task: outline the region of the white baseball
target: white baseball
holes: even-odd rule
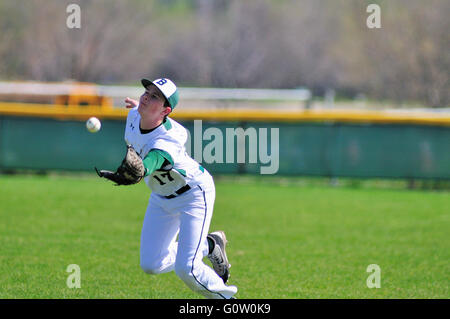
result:
[[[99,131],[101,127],[101,123],[99,119],[95,117],[92,117],[88,119],[86,123],[86,127],[89,132],[94,133]]]

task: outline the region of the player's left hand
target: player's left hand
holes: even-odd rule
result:
[[[117,186],[122,185],[130,185],[138,183],[141,181],[145,174],[145,168],[142,160],[140,157],[131,145],[127,145],[127,151],[125,157],[120,165],[115,172],[110,171],[106,170],[98,170],[95,166],[95,169],[99,177],[103,177],[112,181],[116,183]]]

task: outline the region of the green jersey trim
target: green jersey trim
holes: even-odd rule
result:
[[[171,129],[172,128],[172,124],[170,122],[168,118],[166,118],[166,119],[162,124],[167,131]]]
[[[147,155],[144,159],[143,162],[145,169],[145,176],[147,176],[151,174],[155,171],[161,169],[164,164],[166,160],[169,161],[172,166],[174,162],[170,154],[165,151],[158,149],[152,149]]]
[[[165,161],[166,160],[164,156],[158,152],[154,151],[150,151],[144,159],[143,162],[145,169],[145,175],[143,176],[147,176],[151,174],[156,170],[160,169]]]
[[[156,152],[158,153],[170,162],[171,165],[174,165],[174,162],[170,154],[167,152],[163,150],[159,149],[153,149],[149,152]]]

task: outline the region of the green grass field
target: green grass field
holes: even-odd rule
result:
[[[217,196],[211,230],[224,229],[230,242],[227,251],[232,265],[230,283],[239,287],[237,298],[449,298],[450,224],[450,193],[393,189],[337,187],[274,182],[269,179],[244,180],[224,179],[216,181]],[[149,193],[144,183],[131,187],[116,187],[93,176],[0,176],[0,298],[200,298],[186,287],[173,273],[151,276],[144,273],[139,266],[139,238]],[[78,264],[81,269],[81,289],[69,289],[66,285],[67,274],[66,269],[69,264]],[[367,274],[366,269],[369,264],[378,264],[381,268],[381,288],[369,289],[366,285]]]

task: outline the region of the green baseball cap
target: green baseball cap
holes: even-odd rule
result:
[[[147,79],[142,79],[141,81],[142,85],[146,88],[150,85],[155,85],[167,100],[172,110],[174,109],[178,102],[179,98],[179,96],[178,91],[176,85],[169,79],[165,78],[161,78],[153,81],[151,81]]]

